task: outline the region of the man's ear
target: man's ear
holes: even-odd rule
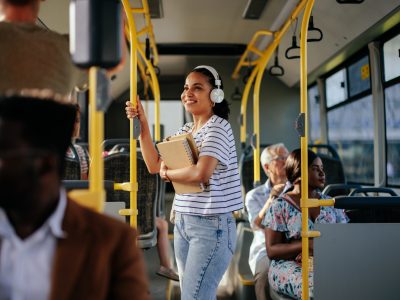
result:
[[[265,174],[266,172],[267,177],[268,176],[269,168],[268,164],[264,164],[263,166],[262,164]]]

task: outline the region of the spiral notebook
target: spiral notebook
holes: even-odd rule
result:
[[[189,133],[167,138],[166,141],[158,143],[157,147],[162,158],[168,169],[172,169],[172,170],[186,167],[191,166],[197,163],[198,155],[198,151],[192,135]],[[202,192],[203,190],[199,184],[186,184],[182,183],[172,182],[176,193],[181,194]]]

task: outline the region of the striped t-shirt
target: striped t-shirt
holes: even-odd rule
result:
[[[213,115],[201,129],[196,132],[193,136],[199,151],[199,157],[204,156],[210,156],[215,158],[219,161],[212,175],[209,180],[209,185],[207,190],[199,193],[183,194],[176,194],[174,204],[174,208],[178,213],[201,215],[209,215],[226,213],[242,209],[243,205],[240,178],[238,168],[237,157],[233,133],[230,124],[223,118]],[[176,134],[181,134],[191,132],[193,127],[193,123],[186,123]]]

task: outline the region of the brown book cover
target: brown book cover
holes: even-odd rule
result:
[[[196,164],[198,157],[198,151],[192,135],[190,133],[184,134],[167,138],[167,140],[156,145],[162,158],[167,168],[172,170],[182,168],[188,167],[192,165]],[[188,184],[172,182],[176,193],[180,194],[201,192],[203,191],[199,184]]]

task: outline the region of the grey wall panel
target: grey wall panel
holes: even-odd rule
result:
[[[315,229],[321,232],[321,237],[314,240],[314,299],[320,300],[374,300],[378,299],[391,300],[400,300],[399,278],[400,264],[399,256],[400,242],[400,224],[318,224]]]

